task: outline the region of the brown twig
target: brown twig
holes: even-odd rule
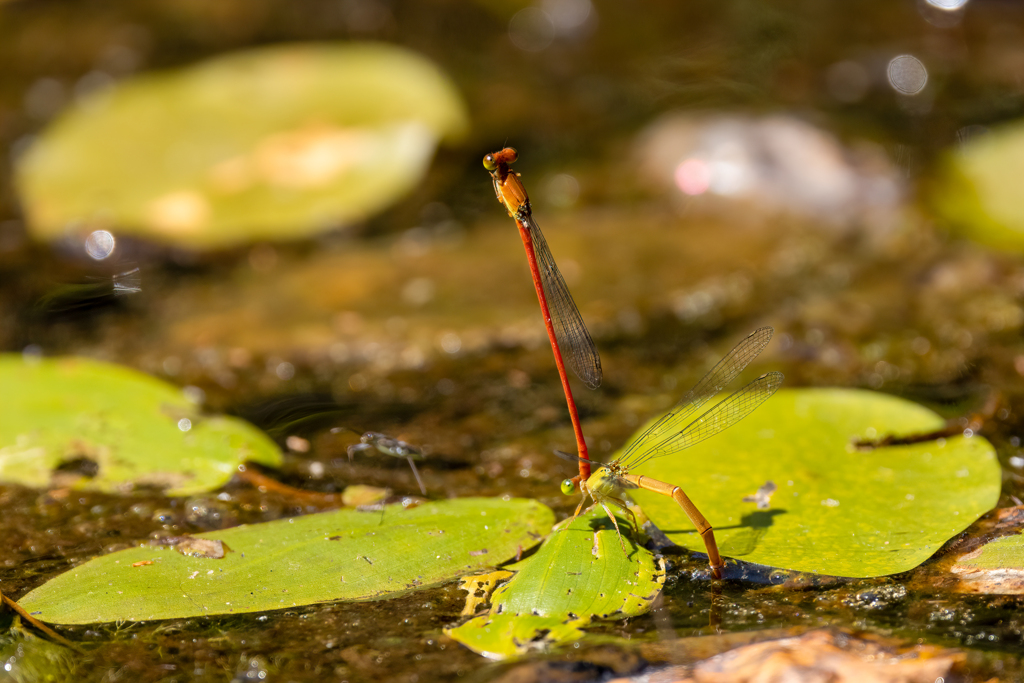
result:
[[[31,615],[15,601],[9,598],[0,591],[0,605],[5,605],[17,614],[22,620],[41,632],[54,641],[78,652],[83,651],[76,645],[62,636],[51,628]]]
[[[990,391],[985,403],[979,411],[963,416],[947,420],[945,426],[937,430],[906,435],[896,435],[890,434],[877,439],[857,439],[853,441],[853,446],[858,450],[866,451],[888,446],[895,446],[908,445],[965,435],[970,431],[970,435],[976,434],[995,416],[1002,401],[1002,394],[997,391]]]
[[[238,478],[243,481],[263,492],[271,492],[295,499],[322,505],[342,505],[341,494],[315,492],[291,487],[261,473],[246,464],[238,466],[237,474]]]

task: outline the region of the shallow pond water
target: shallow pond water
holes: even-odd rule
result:
[[[575,506],[557,487],[575,468],[550,454],[574,440],[514,225],[497,204],[479,158],[506,142],[517,147],[535,211],[603,357],[606,378],[600,391],[576,390],[593,457],[606,460],[651,414],[667,408],[734,342],[759,325],[774,325],[777,336],[757,367],[784,371],[787,385],[861,387],[901,395],[957,419],[1000,397],[981,433],[995,445],[1004,472],[999,508],[1019,505],[1024,493],[1020,439],[1024,393],[1024,259],[955,238],[917,197],[940,157],[976,129],[1024,114],[1024,12],[1018,4],[973,0],[951,11],[940,2],[646,4],[547,2],[536,5],[568,23],[538,28],[501,3],[269,2],[60,3],[23,0],[0,3],[0,141],[7,153],[0,167],[0,350],[45,355],[78,354],[118,362],[202,392],[207,409],[245,417],[284,445],[297,436],[277,478],[293,486],[331,493],[357,482],[417,495],[417,483],[403,460],[345,453],[355,439],[335,426],[387,433],[427,448],[420,470],[430,498],[510,495],[539,499],[565,518]],[[383,215],[317,238],[201,254],[122,239],[115,263],[91,261],[64,243],[40,245],[29,238],[12,180],[14,162],[54,116],[97,81],[177,66],[236,49],[290,41],[354,39],[394,42],[430,57],[451,75],[468,103],[473,126],[468,141],[442,149],[422,184]],[[85,653],[71,657],[9,627],[11,616],[0,612],[0,649],[19,653],[23,681],[32,669],[68,680],[585,680],[636,673],[652,662],[691,663],[726,649],[738,633],[822,627],[954,649],[964,654],[954,673],[965,680],[1022,679],[1021,599],[1013,595],[962,595],[949,569],[956,542],[921,568],[892,578],[845,580],[755,569],[714,587],[701,573],[705,561],[670,548],[667,588],[654,611],[640,618],[599,623],[578,644],[513,663],[491,663],[441,633],[460,619],[464,593],[453,583],[382,602],[325,605],[245,616],[61,628]],[[220,492],[184,499],[153,495],[61,494],[0,484],[0,591],[14,599],[80,562],[160,533],[197,533],[328,509],[234,481]],[[746,178],[749,191],[701,192],[701,168],[659,186],[657,150],[675,146],[714,150],[718,136],[746,140],[774,173]],[[138,267],[141,290],[123,297],[92,286]],[[676,640],[700,635],[722,639],[703,647]]]

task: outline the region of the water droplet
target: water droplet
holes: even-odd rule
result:
[[[103,260],[110,256],[114,250],[116,242],[113,234],[106,230],[96,230],[89,234],[85,241],[84,246],[86,253],[92,258],[96,260]]]

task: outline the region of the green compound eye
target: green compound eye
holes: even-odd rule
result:
[[[497,164],[494,158],[494,154],[489,154],[484,157],[483,162],[484,168],[488,171],[493,171],[497,168]]]
[[[566,479],[561,482],[560,486],[561,490],[564,495],[573,495],[575,492],[575,486],[572,479]]]

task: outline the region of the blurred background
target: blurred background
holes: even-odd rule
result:
[[[0,10],[0,350],[32,356],[83,355],[130,366],[190,389],[210,410],[240,415],[268,432],[288,452],[284,481],[329,492],[356,481],[413,494],[419,489],[402,460],[344,457],[356,437],[335,427],[384,432],[422,446],[429,459],[420,467],[430,496],[529,495],[571,513],[556,484],[575,469],[549,455],[574,441],[516,228],[496,199],[481,157],[509,144],[547,239],[602,355],[606,381],[596,393],[575,385],[593,457],[607,460],[642,420],[673,403],[731,345],[761,324],[775,326],[777,335],[756,370],[783,369],[788,386],[856,386],[907,396],[953,418],[1001,396],[988,427],[1004,467],[1004,504],[1020,503],[1023,459],[1015,432],[1024,385],[1024,259],[1024,5],[1006,0],[916,0],[828,3],[806,1],[630,4],[585,0],[402,2],[383,0],[77,2],[8,0]],[[292,509],[282,502],[237,513],[236,521],[271,519]],[[69,530],[59,553],[87,556],[95,549]],[[421,626],[432,617],[404,604]],[[25,525],[40,523],[27,501]]]

